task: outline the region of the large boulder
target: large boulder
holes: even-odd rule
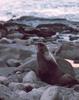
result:
[[[27,93],[24,91],[16,91],[16,94],[18,94],[22,100],[40,100],[40,98],[43,93],[46,89],[48,87],[43,87],[35,89],[34,89],[31,91]]]
[[[8,87],[13,91],[19,90],[23,90],[24,89],[24,85],[21,83],[16,82],[12,82],[8,84],[10,85]]]
[[[14,31],[18,31],[18,29],[24,28],[22,29],[29,27],[31,27],[22,23],[20,23],[14,20],[15,21],[10,20],[8,21],[4,23],[4,27],[6,27],[6,29],[10,32],[8,33],[12,33]]]
[[[79,93],[75,91],[72,89],[61,87],[57,86],[53,86],[51,87],[50,87],[45,91],[41,97],[41,99],[39,100],[78,100],[79,96]]]
[[[0,24],[0,38],[5,37],[7,36],[8,32],[7,28],[3,25],[5,24]]]
[[[12,71],[12,73],[8,75],[8,78],[9,82],[22,82],[22,78],[23,78],[22,74],[20,72],[14,73]]]
[[[33,88],[38,88],[37,85],[39,84],[31,83],[22,83],[14,82],[10,82],[12,83],[8,83],[10,84],[8,85],[11,90],[14,91],[16,91],[20,90],[18,91],[22,90],[28,93],[28,92],[32,91]]]
[[[48,29],[53,31],[54,32],[62,32],[66,30],[69,30],[71,32],[76,32],[78,31],[74,28],[68,25],[61,23],[55,23],[53,24],[41,24],[36,27],[39,28],[48,28]]]
[[[8,76],[9,75],[14,71],[15,67],[4,67],[6,68],[2,67],[0,69],[0,75],[3,76]]]
[[[0,41],[1,44],[11,44],[12,42],[12,40],[8,39],[4,37],[5,38],[1,38]]]
[[[6,63],[7,62],[2,61],[4,60],[2,58],[0,61],[0,68],[3,68],[8,67]]]
[[[25,46],[23,49],[23,45],[21,48],[21,46],[15,45],[1,45],[0,48],[1,46],[0,53],[0,58],[1,56],[0,60],[3,61],[4,61],[4,64],[6,61],[6,64],[8,60],[11,59],[15,59],[19,61],[22,61],[29,57],[33,54],[32,51],[28,50],[26,50]],[[12,62],[10,61],[14,62],[15,61],[10,60],[9,62]],[[18,46],[18,48],[16,47]],[[14,46],[15,46],[15,47],[14,48]]]
[[[52,30],[48,28],[43,28],[45,27],[38,29],[39,31],[35,33],[37,36],[42,37],[51,37],[53,35],[57,35],[55,34],[57,33]]]
[[[34,71],[31,71],[29,72],[24,76],[23,81],[24,83],[27,82],[33,83],[37,81],[38,80],[36,75]]]
[[[0,84],[8,85],[9,83],[9,82],[8,78],[4,76],[0,76]]]
[[[0,84],[0,99],[3,100],[16,100],[14,99],[19,100],[23,100],[21,99],[20,99],[19,95],[16,94],[12,92],[9,88],[5,86]]]
[[[16,67],[20,66],[20,61],[15,59],[8,59],[7,62],[8,67]]]
[[[58,51],[56,55],[62,57],[66,59],[69,59],[73,60],[71,59],[75,60],[74,59],[79,57],[79,52],[78,54],[79,50],[79,46],[75,46],[74,44],[70,43],[66,43],[64,44],[63,42],[63,44]]]
[[[8,33],[7,38],[14,39],[22,39],[24,35],[22,33],[16,32],[15,33],[9,34]]]
[[[18,39],[14,39],[13,42],[14,44],[21,45],[26,45],[27,43],[26,44],[27,41],[26,40]]]
[[[30,100],[31,97],[29,95],[29,99],[28,99],[27,94],[25,91],[21,90],[18,90],[14,91],[15,93],[16,94],[21,98],[21,100]]]
[[[33,56],[31,57],[30,58],[25,60],[25,62],[15,69],[15,72],[19,71],[22,72],[28,72],[32,70],[35,70],[36,71],[37,66],[37,62],[36,57]]]

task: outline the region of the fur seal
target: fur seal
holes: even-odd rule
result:
[[[74,79],[76,78],[71,75],[67,73],[65,73],[62,71],[61,70],[58,66],[58,65],[55,58],[54,58],[53,54],[52,54],[44,43],[40,42],[41,43],[37,43],[37,57],[38,67],[37,74],[40,79],[45,82],[52,85],[57,85],[62,86],[71,87],[76,84],[79,84],[78,80]]]

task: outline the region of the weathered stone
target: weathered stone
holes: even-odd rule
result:
[[[17,95],[18,93],[21,99],[22,98],[24,100],[40,100],[40,98],[43,92],[45,91],[46,87],[42,87],[42,88],[33,89],[33,90],[27,93],[24,92],[26,91],[16,91]]]
[[[12,92],[9,88],[5,86],[0,84],[0,96],[1,100],[16,100],[14,99],[19,100],[23,100],[21,99],[20,99],[19,95],[16,94]]]
[[[0,38],[5,37],[7,36],[8,32],[8,31],[4,25],[2,24],[0,24]]]
[[[73,41],[79,39],[79,36],[75,35],[72,35],[68,37],[71,39],[69,40]]]
[[[17,23],[13,23],[9,21],[4,24],[4,25],[7,29],[9,32],[9,33],[14,30],[18,29],[18,24]]]
[[[0,39],[0,43],[5,44],[11,44],[12,42],[12,40],[8,39],[4,37],[5,38]]]
[[[0,70],[0,74],[1,76],[5,76],[12,75],[10,74],[14,71],[15,67],[1,67]]]
[[[8,67],[6,63],[2,60],[0,60],[0,68],[3,68]]]
[[[11,76],[9,73],[8,78],[10,82],[22,82],[22,74],[20,73],[16,73],[15,75],[13,72]]]
[[[29,72],[24,76],[23,81],[24,83],[27,82],[33,83],[37,81],[37,78],[35,72],[31,71]]]
[[[79,92],[79,85],[77,84],[78,85],[74,85],[72,88],[77,92]]]
[[[40,88],[34,89],[30,92],[29,92],[27,96],[28,100],[40,100],[41,96],[46,89],[48,87],[44,87]]]
[[[16,90],[15,93],[19,96],[21,100],[31,100],[29,99],[27,99],[27,93],[25,91],[21,90]],[[30,96],[28,97],[30,98]]]
[[[76,92],[72,89],[60,87],[56,86],[51,86],[53,87],[50,87],[45,91],[41,97],[41,99],[39,100],[78,100],[79,96],[79,93]]]
[[[40,28],[38,32],[36,32],[36,35],[40,37],[51,37],[51,36],[56,34],[57,33],[52,30],[48,28],[43,28],[45,27],[41,28]]]
[[[7,77],[1,76],[0,77],[0,84],[8,85],[9,83],[9,81]]]
[[[22,39],[24,35],[18,32],[13,33],[9,34],[8,33],[7,38],[14,39],[19,38],[17,39]]]
[[[8,67],[16,67],[20,66],[20,61],[15,59],[9,59],[7,62]]]
[[[79,50],[79,47],[74,45],[75,44],[70,43],[67,43],[63,44],[59,50],[56,55],[62,57],[66,59],[72,59],[70,60],[74,59],[73,60],[77,57],[78,59],[79,55],[79,52],[78,54]]]
[[[15,72],[19,71],[22,72],[28,72],[32,70],[36,70],[37,66],[37,64],[36,57],[29,57],[31,58],[27,60],[21,65],[15,69]]]
[[[24,89],[24,85],[21,83],[16,82],[12,82],[9,84],[9,88],[13,91],[19,90],[23,90]]]
[[[68,25],[60,23],[55,23],[53,24],[41,24],[36,27],[39,28],[48,28],[48,29],[53,31],[54,32],[61,32],[67,30],[69,30],[71,32],[77,32],[77,30],[73,28]]]
[[[0,60],[6,62],[7,62],[7,60],[11,59],[15,59],[19,61],[22,61],[29,57],[33,54],[31,49],[30,51],[29,49],[27,50],[26,51],[27,47],[22,48],[24,47],[20,45],[20,46],[9,44],[11,45],[8,45],[2,46],[0,47],[4,49],[0,49],[0,58],[1,56]],[[15,47],[14,48],[14,46],[15,46]],[[4,47],[6,48],[3,48]]]
[[[36,84],[30,83],[22,83],[12,82],[9,84],[9,88],[13,91],[24,90],[22,91],[28,92],[32,91],[33,88],[36,87]]]
[[[19,39],[15,39],[11,42],[16,44],[19,45],[26,45],[26,40]]]

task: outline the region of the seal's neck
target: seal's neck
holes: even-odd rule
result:
[[[57,63],[55,59],[55,58],[51,52],[45,52],[45,54],[44,54],[46,58],[50,60],[53,59],[54,62]]]

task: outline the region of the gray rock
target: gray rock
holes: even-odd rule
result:
[[[22,83],[12,82],[11,82],[8,87],[13,91],[19,90],[23,90],[24,89],[24,85]]]
[[[15,59],[8,59],[7,62],[8,67],[16,67],[20,66],[20,61]]]
[[[12,42],[12,40],[6,38],[2,38],[1,40],[0,38],[0,43],[5,44],[11,44]]]
[[[10,48],[5,46],[5,48],[0,51],[0,56],[1,58],[0,59],[4,61],[5,62],[9,59],[18,59],[20,54],[18,49]]]
[[[21,99],[22,100],[31,100],[29,99],[27,99],[27,93],[25,91],[21,90],[16,90],[15,92]],[[28,97],[30,98],[30,96]]]
[[[22,83],[12,82],[8,85],[11,90],[14,91],[23,90],[21,91],[29,92],[34,88],[36,87],[36,84],[32,83]]]
[[[16,91],[17,94],[19,94],[20,98],[24,100],[40,100],[40,98],[43,93],[47,87],[43,87],[35,89],[34,89],[30,92],[26,93],[25,91]]]
[[[16,67],[2,67],[4,68],[0,68],[0,75],[3,76],[7,76],[12,73],[15,68]]]
[[[15,72],[19,71],[22,72],[27,72],[32,70],[36,70],[37,66],[37,64],[36,57],[29,57],[29,59],[25,60],[25,62],[21,65],[15,69]]]
[[[79,58],[79,52],[78,54],[79,50],[79,46],[77,46],[72,43],[66,43],[64,44],[63,44],[59,50],[56,55],[66,59],[72,59],[70,60],[74,59],[73,60],[76,58]]]
[[[16,74],[12,73],[11,75],[8,75],[8,78],[10,82],[22,82],[22,74],[20,73],[14,73]]]
[[[45,90],[39,89],[33,89],[28,95],[28,97],[27,95],[28,100],[40,100],[40,98],[42,94],[44,91]],[[29,99],[29,97],[30,97],[30,98]]]
[[[7,77],[1,76],[0,77],[0,84],[8,85],[9,83],[9,81]]]
[[[3,100],[16,100],[14,99],[19,100],[23,100],[21,99],[20,99],[19,95],[16,94],[12,92],[9,88],[5,86],[0,84],[0,99]]]
[[[55,87],[50,87],[45,91],[41,97],[41,99],[39,100],[62,100],[61,96],[60,98],[59,95],[58,87],[54,86]]]
[[[38,80],[36,75],[34,71],[31,71],[29,72],[25,75],[23,79],[23,83],[29,82],[32,83],[36,82]]]
[[[30,49],[26,50],[27,47],[26,47],[23,49],[24,46],[20,45],[18,47],[18,43],[17,45],[8,44],[10,45],[0,45],[0,49],[1,47],[0,52],[0,61],[8,62],[6,61],[9,59],[17,59],[21,61],[22,61],[29,57],[34,53],[29,50]]]
[[[50,87],[45,91],[41,97],[41,99],[39,100],[78,100],[79,97],[79,93],[73,90],[74,89],[66,88],[57,86],[53,86],[51,87]]]
[[[0,38],[8,36],[7,35],[7,30],[4,28],[0,28]]]
[[[13,43],[15,43],[19,45],[26,45],[26,40],[16,39],[15,40],[14,38]]]
[[[8,38],[12,39],[19,38],[17,39],[22,39],[24,35],[18,32],[12,34],[8,34],[7,36]]]
[[[0,68],[2,68],[9,67],[7,65],[3,60],[2,58],[0,61]]]
[[[77,92],[79,92],[79,85],[77,84],[78,85],[74,85],[72,88]]]

